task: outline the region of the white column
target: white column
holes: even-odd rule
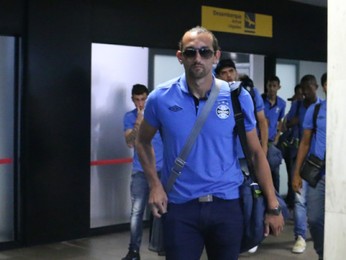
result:
[[[346,31],[344,27],[346,20],[346,6],[344,0],[329,0],[328,3],[328,93],[327,119],[327,168],[326,191],[325,231],[324,256],[324,260],[344,260],[346,256],[346,152],[346,118],[345,114],[346,108]]]

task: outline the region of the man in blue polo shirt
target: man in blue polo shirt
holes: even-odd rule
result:
[[[164,83],[149,94],[145,109],[144,118],[139,131],[137,148],[141,162],[148,179],[150,188],[149,203],[152,207],[153,214],[157,217],[162,217],[166,259],[200,259],[204,246],[209,259],[224,259],[233,260],[238,259],[243,228],[243,217],[239,196],[239,187],[243,181],[243,175],[241,171],[236,153],[236,138],[234,114],[231,102],[229,83],[214,78],[212,71],[221,54],[217,39],[212,32],[202,27],[198,26],[185,32],[179,44],[179,49],[176,53],[178,60],[184,67],[185,73],[179,77]],[[269,171],[269,167],[257,136],[253,111],[253,104],[249,93],[242,89],[239,98],[245,117],[245,126],[249,143],[249,147],[256,169],[258,181],[264,191],[270,211],[266,215],[266,230],[265,235],[269,235],[269,225],[274,235],[278,235],[282,230],[284,222],[282,214],[272,215],[272,211],[278,212],[278,204]],[[186,160],[186,163],[170,191],[167,195],[164,189],[175,161],[184,145],[201,110],[206,103],[211,90],[216,87],[220,87],[220,91],[214,104]],[[160,130],[164,146],[164,161],[160,180],[155,172],[155,156],[152,149],[151,140],[158,128]]]
[[[317,95],[317,91],[318,85],[315,76],[308,74],[302,77],[300,81],[300,86],[301,86],[304,98],[303,101],[294,101],[288,114],[287,115],[287,127],[293,127],[298,126],[298,139],[301,140],[303,135],[304,127],[303,129],[303,124],[306,113],[309,107],[321,102]],[[292,253],[303,253],[306,248],[307,219],[307,205],[306,201],[307,189],[308,185],[306,181],[302,180],[302,186],[299,193],[295,193],[294,210],[294,229],[295,243],[292,249]],[[297,158],[293,158],[293,165],[295,162]]]
[[[273,76],[268,79],[266,86],[266,93],[262,94],[262,97],[264,101],[265,110],[265,114],[268,121],[268,141],[269,149],[275,149],[275,147],[269,147],[271,146],[275,146],[278,142],[280,136],[282,125],[282,120],[285,115],[286,102],[276,94],[281,87],[280,80],[277,76]],[[268,159],[271,170],[274,186],[278,193],[279,192],[280,186],[280,164],[274,163],[271,159],[271,153],[272,152],[268,151]]]
[[[294,116],[298,116],[298,114],[302,105],[303,96],[302,91],[300,84],[297,84],[294,89],[294,95],[290,98],[286,99],[292,102],[290,111],[285,116],[283,120],[283,124],[282,133],[280,137],[277,145],[281,151],[284,160],[286,165],[287,177],[287,183],[288,187],[287,194],[285,200],[289,209],[294,209],[295,193],[292,188],[292,184],[293,164],[295,160],[297,154],[299,143],[299,126],[295,125],[291,126],[287,125],[287,118],[291,113],[293,117]],[[292,109],[295,105],[294,115]]]
[[[139,127],[143,119],[144,106],[149,92],[146,86],[139,84],[135,84],[132,88],[132,96],[131,98],[136,108],[126,113],[125,114],[123,120],[125,141],[129,148],[134,148],[132,169],[130,189],[132,206],[131,208],[130,229],[130,241],[128,254],[121,260],[140,260],[140,252],[139,254],[142,239],[143,227],[143,215],[148,202],[149,189],[148,184],[141,165],[139,161],[135,142],[137,137]],[[152,142],[154,147],[156,160],[155,169],[157,174],[159,173],[162,167],[162,162],[163,152],[162,141],[159,132],[157,132],[154,137]]]
[[[316,119],[316,129],[314,129],[314,111],[316,103],[310,106],[306,112],[303,125],[303,134],[299,148],[294,171],[293,184],[293,188],[296,192],[300,193],[303,185],[300,175],[300,171],[304,161],[308,154],[313,154],[321,160],[325,161],[326,147],[326,115],[327,100],[321,101],[321,102],[321,104]],[[315,251],[318,255],[320,260],[323,259],[324,235],[324,224],[325,202],[325,167],[322,167],[320,174],[320,179],[318,182],[316,187],[307,186],[307,211],[309,228],[314,244]],[[327,75],[326,73],[321,76],[321,84],[327,97]]]

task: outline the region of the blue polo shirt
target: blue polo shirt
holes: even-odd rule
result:
[[[309,153],[313,154],[322,160],[325,159],[326,147],[326,112],[327,102],[328,101],[325,100],[321,101],[321,106],[319,112],[317,116],[316,125],[316,132],[312,137]],[[313,123],[313,119],[314,109],[316,105],[316,103],[314,104],[309,106],[309,107],[306,112],[305,119],[304,117],[303,129],[308,129],[312,130],[314,128]],[[324,168],[322,174],[325,174],[325,170]]]
[[[268,139],[270,142],[274,141],[277,134],[277,127],[278,121],[280,121],[285,115],[286,102],[281,98],[278,95],[274,105],[271,105],[270,101],[266,95],[263,95],[264,104],[265,110],[265,115],[269,122],[268,123]]]
[[[154,137],[152,141],[152,144],[154,148],[156,160],[156,169],[157,171],[161,171],[163,162],[163,146],[160,134],[161,133],[157,132]],[[133,129],[134,126],[136,121],[137,115],[137,109],[136,109],[129,111],[124,115],[123,119],[124,131],[128,130],[129,129]],[[133,171],[139,171],[143,172],[143,169],[140,163],[138,155],[136,149],[134,149],[132,167],[133,165]]]
[[[253,88],[254,92],[254,98],[253,96],[256,106],[255,111],[256,113],[264,110],[264,103],[262,98],[259,92],[256,87]],[[237,145],[238,157],[241,158],[245,158],[242,147],[240,141],[239,137],[237,140]],[[257,132],[259,135],[259,129],[258,127]]]
[[[301,140],[303,133],[303,123],[306,112],[309,107],[310,106],[307,107],[305,106],[303,101],[293,101],[290,109],[287,115],[287,120],[290,120],[297,115],[297,111],[299,108],[298,114],[299,122],[298,127],[296,127],[293,129],[297,132],[295,132],[295,136]],[[309,106],[314,105],[321,102],[321,98],[317,98],[316,102]]]
[[[225,199],[234,199],[239,198],[239,187],[243,181],[243,177],[237,157],[234,113],[232,108],[229,83],[219,80],[222,84],[220,92],[191,150],[181,174],[176,180],[172,190],[168,194],[169,202],[182,203],[209,194]],[[189,92],[184,73],[182,76],[162,84],[150,93],[145,108],[144,118],[152,126],[160,130],[164,147],[164,160],[161,178],[162,184],[166,185],[175,160],[181,151],[190,133],[197,118],[207,101],[201,99],[197,108],[193,97]],[[252,130],[255,126],[255,120],[253,112],[253,103],[248,92],[244,90],[239,94],[239,99],[245,114],[245,123],[246,131]]]

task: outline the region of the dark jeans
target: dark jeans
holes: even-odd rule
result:
[[[274,186],[275,189],[279,194],[280,190],[280,166],[278,166],[274,168],[271,168],[271,172]]]
[[[269,139],[268,146],[268,152],[267,157],[268,161],[271,171],[274,187],[279,194],[280,191],[280,165],[282,161],[282,154],[281,150],[277,148],[275,144],[271,141]]]
[[[239,199],[233,200],[223,200],[214,197],[213,202],[199,202],[198,199],[181,204],[176,204],[170,203],[168,206],[168,212],[163,216],[164,236],[166,256],[166,260],[199,260],[205,247],[209,260],[237,260],[238,258],[243,230],[243,215]]]
[[[288,189],[285,201],[286,201],[287,206],[292,209],[293,207],[294,209],[295,196],[295,192],[293,191],[292,184],[293,175],[294,163],[296,159],[296,157],[293,158],[289,149],[287,149],[288,150],[287,152],[283,157],[285,161],[287,173],[287,181]],[[296,156],[296,152],[294,152],[295,154]]]

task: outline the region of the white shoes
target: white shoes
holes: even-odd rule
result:
[[[254,247],[249,250],[247,251],[252,254],[256,252],[258,248],[258,246],[256,246]]]
[[[305,239],[301,236],[299,235],[297,238],[297,239],[292,249],[292,252],[295,253],[299,254],[304,252],[306,248],[306,244]]]

